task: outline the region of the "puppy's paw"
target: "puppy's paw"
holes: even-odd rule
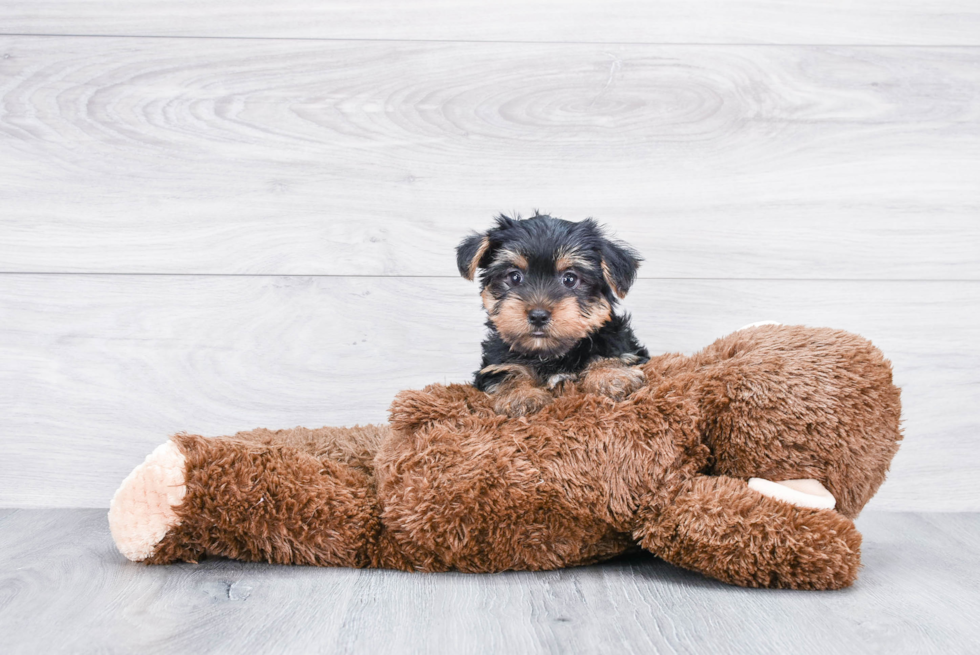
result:
[[[567,384],[573,384],[579,377],[573,373],[558,373],[549,377],[547,381],[547,387],[552,390],[556,389],[560,389]]]
[[[617,401],[622,400],[635,391],[642,387],[645,382],[644,372],[638,367],[625,366],[621,363],[615,361],[608,363],[604,363],[589,366],[582,377],[581,387],[584,392],[602,395]]]
[[[506,415],[512,417],[518,417],[535,413],[553,401],[552,395],[545,389],[527,384],[523,384],[500,389],[495,393],[494,408],[497,414]]]

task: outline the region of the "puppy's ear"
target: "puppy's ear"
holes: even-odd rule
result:
[[[623,243],[603,238],[600,244],[601,266],[604,279],[616,296],[623,299],[635,280],[637,270],[642,260],[639,254],[629,246]]]
[[[487,256],[490,248],[490,240],[487,235],[474,233],[463,240],[456,248],[457,259],[457,263],[460,274],[468,280],[473,280],[480,265],[482,260]]]

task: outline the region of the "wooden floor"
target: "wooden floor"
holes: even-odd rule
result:
[[[112,546],[104,511],[89,509],[46,509],[42,510],[0,510],[0,652],[10,655],[22,653],[310,653],[701,653],[976,653],[980,638],[980,514],[866,512],[857,522],[864,535],[862,575],[854,587],[838,593],[753,590],[728,586],[673,567],[648,555],[633,556],[594,566],[545,573],[471,574],[412,574],[373,570],[327,569],[247,564],[225,560],[153,568],[128,562]]]

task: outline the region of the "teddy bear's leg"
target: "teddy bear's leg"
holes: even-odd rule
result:
[[[126,479],[112,501],[109,516],[111,532],[119,548],[130,559],[152,563],[195,561],[208,554],[250,561],[354,567],[370,566],[375,560],[380,530],[379,510],[372,478],[356,468],[291,447],[244,443],[233,438],[206,438],[194,435],[178,435],[156,450]]]
[[[730,583],[744,586],[804,589],[838,589],[854,583],[860,563],[860,535],[851,521],[835,511],[802,508],[765,496],[750,488],[745,481],[724,476],[700,476],[683,483],[671,503],[659,510],[641,514],[642,521],[634,536],[642,546],[669,562]]]
[[[228,438],[242,443],[266,446],[283,446],[297,449],[321,459],[326,458],[352,466],[370,474],[373,469],[373,459],[380,445],[390,432],[390,427],[386,424],[369,424],[350,427],[334,427],[330,426],[312,429],[300,427],[290,429],[270,430],[262,428],[238,433]]]
[[[775,482],[802,479],[816,479],[835,497],[835,510],[849,518],[855,518],[884,480],[890,462],[900,445],[900,390],[893,385],[890,365],[870,342],[858,336],[835,330],[797,326],[764,326],[737,332],[715,342],[690,360],[696,367],[686,379],[699,405],[705,442],[715,458],[709,473],[745,479],[756,477]]]
[[[183,500],[186,490],[184,483],[185,457],[174,441],[168,441],[158,447],[138,466],[125,479],[112,498],[108,515],[111,534],[120,552],[130,560],[142,561],[151,555],[155,547],[179,520],[174,509]]]

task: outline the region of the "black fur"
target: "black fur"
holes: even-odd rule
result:
[[[614,314],[619,295],[625,295],[635,279],[641,258],[631,247],[606,238],[601,227],[592,219],[572,223],[537,213],[527,220],[499,215],[494,227],[484,234],[472,234],[457,247],[457,263],[461,274],[467,278],[474,269],[480,269],[480,286],[496,303],[508,299],[513,303],[512,312],[541,307],[552,309],[573,297],[583,317],[606,309],[610,319],[575,340],[553,338],[545,348],[531,345],[539,343],[526,334],[508,336],[501,333],[494,321],[498,316],[491,311],[487,322],[488,334],[484,341],[481,371],[475,372],[474,385],[481,390],[491,389],[506,376],[506,372],[482,372],[488,365],[517,364],[531,370],[543,384],[554,374],[576,374],[597,358],[621,358],[632,365],[649,361],[648,351],[637,340],[630,326],[630,316]],[[573,252],[576,264],[573,269],[559,271],[555,266],[560,257]],[[498,261],[498,253],[517,253],[526,266],[518,267],[510,261]],[[577,279],[575,288],[568,288],[562,276],[571,271]],[[520,272],[521,281],[514,285],[508,276]]]

